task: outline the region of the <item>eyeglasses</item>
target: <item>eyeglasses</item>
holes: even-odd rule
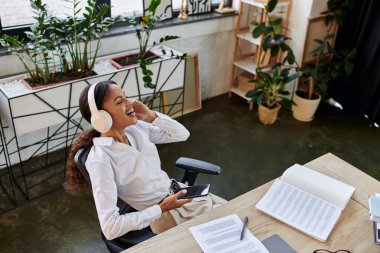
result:
[[[324,249],[316,249],[318,250],[314,250],[313,253],[352,253],[348,250],[341,250],[343,249],[335,251],[331,251]]]

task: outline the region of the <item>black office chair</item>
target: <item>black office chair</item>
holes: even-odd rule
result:
[[[185,183],[191,186],[193,185],[199,172],[201,173],[217,175],[221,173],[221,169],[219,166],[209,163],[189,158],[180,157],[176,162],[176,166],[185,170],[184,177],[183,175],[182,183]],[[155,235],[149,227],[148,227],[141,230],[131,231],[124,235],[118,238],[111,240],[106,239],[103,233],[100,234],[107,247],[110,252],[113,253],[120,252],[152,237]],[[76,164],[88,183],[91,184],[91,182],[87,171],[85,165],[90,149],[91,148],[79,149],[76,154],[74,159]],[[119,198],[116,205],[119,207],[119,213],[123,214],[137,211]]]

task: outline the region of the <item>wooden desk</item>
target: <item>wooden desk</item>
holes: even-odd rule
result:
[[[340,219],[331,233],[327,241],[323,243],[257,210],[255,206],[269,188],[273,181],[267,183],[236,198],[204,215],[195,218],[123,252],[163,252],[170,253],[187,252],[191,253],[198,252],[202,252],[200,248],[188,229],[190,227],[204,223],[214,219],[226,216],[235,213],[240,217],[248,216],[249,220],[248,229],[258,238],[262,240],[274,234],[278,234],[299,253],[312,253],[313,250],[322,248],[334,251],[340,249],[346,249],[351,251],[351,253],[371,253],[380,252],[380,246],[373,244],[373,238],[372,223],[369,219],[368,208],[368,195],[380,191],[380,182],[366,174],[344,161],[330,153],[329,153],[305,164],[305,166],[330,176],[355,187],[356,189],[350,201],[344,210]]]

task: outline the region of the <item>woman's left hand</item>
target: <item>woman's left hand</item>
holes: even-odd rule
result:
[[[152,123],[157,116],[155,112],[149,109],[146,105],[141,102],[137,100],[134,100],[132,103],[136,116],[139,120],[141,120]]]

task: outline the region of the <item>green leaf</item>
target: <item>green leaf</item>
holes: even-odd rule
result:
[[[246,94],[245,96],[252,98],[255,96],[256,92],[256,90],[252,89],[253,90],[249,90]]]
[[[267,12],[269,12],[269,13],[273,11],[274,10],[276,6],[278,1],[276,0],[270,0],[267,5],[266,8]]]
[[[273,47],[272,45],[271,52],[271,58],[273,58],[277,57],[278,54],[280,50],[278,49],[280,49],[279,45],[274,45]]]
[[[269,36],[267,38],[266,36],[263,42],[263,47],[264,51],[267,51],[270,46],[272,38],[273,37]]]
[[[285,83],[288,83],[292,81],[301,76],[302,76],[302,72],[299,71],[293,74],[287,78],[286,77]]]
[[[335,36],[335,34],[333,33],[329,34],[327,34],[324,39],[326,40],[330,40],[334,38]]]
[[[348,75],[350,75],[353,71],[353,67],[354,67],[352,62],[348,61],[344,64],[344,66],[345,70]]]
[[[293,65],[295,62],[295,57],[292,51],[290,51],[292,50],[288,51],[287,58],[288,63],[291,65]]]
[[[152,78],[149,76],[145,76],[144,75],[143,80],[145,83],[149,83],[152,82]]]
[[[160,5],[161,1],[162,0],[152,0],[148,8],[148,11],[152,13],[152,15],[154,15],[158,6]]]
[[[286,108],[290,110],[291,110],[291,109],[293,102],[292,100],[286,98],[282,98],[281,100],[281,104]]]
[[[323,45],[324,43],[324,41],[320,39],[315,39],[313,40],[319,44]]]
[[[282,18],[274,18],[269,20],[269,24],[272,26],[277,26],[281,25]]]
[[[253,30],[252,34],[253,38],[257,38],[261,36],[264,33],[265,29],[265,25],[262,23],[260,24]]]
[[[289,74],[290,69],[288,68],[284,68],[281,72],[280,76],[284,78],[286,78]]]

